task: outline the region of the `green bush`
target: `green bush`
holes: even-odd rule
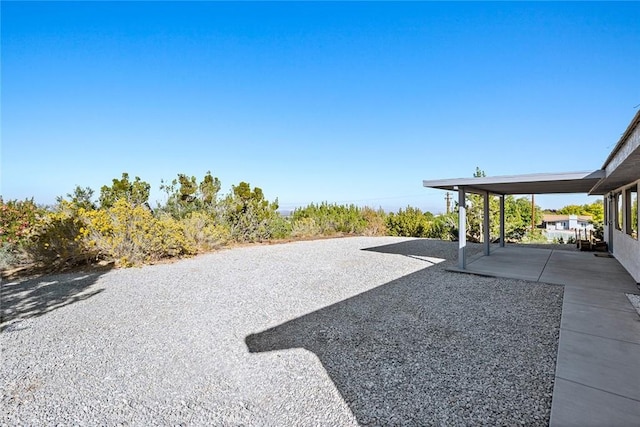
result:
[[[230,231],[231,238],[238,242],[259,242],[273,238],[273,232],[272,225],[276,222],[279,215],[277,211],[278,207],[277,200],[272,203],[265,199],[262,190],[256,186],[252,191],[250,184],[242,182],[236,186],[232,186],[232,192],[222,201],[222,217],[225,224]]]
[[[29,261],[28,253],[26,251],[29,246],[32,233],[38,217],[44,211],[35,205],[33,199],[27,199],[23,201],[15,200],[5,202],[0,195],[0,269],[5,269],[9,267],[20,263],[24,261]]]
[[[433,215],[428,212],[424,213],[419,209],[408,206],[405,210],[400,209],[397,213],[391,213],[386,217],[387,222],[386,223],[389,235],[393,236],[416,237],[429,237],[431,228],[431,223],[433,219]]]
[[[458,216],[454,213],[445,214],[439,215],[434,218],[429,231],[427,237],[451,241],[458,239]]]
[[[351,234],[362,234],[367,227],[367,221],[363,215],[362,209],[353,204],[347,205],[330,204],[326,202],[317,205],[313,203],[303,208],[294,210],[292,216],[292,220],[294,224],[293,230],[307,228],[310,232],[311,218],[315,227],[318,231],[318,235]],[[306,222],[302,227],[296,226],[296,223],[303,220]]]
[[[292,224],[290,219],[284,217],[278,213],[278,214],[271,216],[268,221],[267,227],[268,227],[271,238],[276,239],[284,239],[288,238],[292,236]]]
[[[168,183],[161,182],[160,189],[167,194],[167,200],[164,206],[159,207],[159,210],[166,212],[177,219],[183,218],[194,212],[206,212],[210,214],[216,214],[218,201],[217,196],[221,186],[220,179],[212,177],[211,172],[207,172],[203,180],[198,185],[195,176],[188,177],[186,174],[178,174],[178,178]]]
[[[386,216],[385,211],[381,209],[375,210],[369,207],[365,207],[360,210],[361,215],[365,222],[365,227],[362,233],[369,236],[382,236],[387,235],[388,231],[386,223]]]
[[[304,217],[297,219],[293,220],[292,225],[292,229],[291,233],[292,237],[301,238],[305,238],[318,236],[322,235],[321,229],[317,224],[314,218],[308,217]]]

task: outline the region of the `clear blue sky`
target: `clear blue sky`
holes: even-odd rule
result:
[[[224,193],[241,180],[262,188],[269,199],[278,198],[283,209],[315,202],[349,202],[394,210],[408,204],[436,212],[444,211],[444,192],[422,188],[422,179],[470,177],[478,166],[490,175],[591,170],[600,168],[640,105],[640,3],[151,3],[38,3],[1,3],[2,194],[5,199],[33,197],[40,203],[50,203],[79,185],[98,189],[126,171],[152,184],[152,205],[161,198],[160,179],[171,180],[180,172],[201,177],[209,170],[222,181]],[[592,201],[583,196],[535,198],[545,208]]]

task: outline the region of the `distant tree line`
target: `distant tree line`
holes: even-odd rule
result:
[[[228,194],[220,194],[221,182],[208,171],[202,179],[182,174],[169,182],[162,181],[160,187],[167,199],[152,210],[149,204],[150,184],[137,177],[132,178],[126,173],[101,188],[96,201],[92,188],[78,186],[64,197],[58,197],[53,207],[39,207],[32,199],[3,201],[0,196],[0,267],[4,269],[22,263],[34,263],[57,269],[79,264],[106,261],[128,266],[151,263],[167,258],[189,256],[238,243],[353,235],[422,237],[449,240],[458,239],[458,221],[457,206],[452,213],[437,215],[410,206],[388,214],[381,209],[323,202],[295,209],[288,217],[278,213],[278,200],[267,201],[261,188],[242,182],[232,186]],[[540,238],[539,231],[531,229],[531,204],[528,199],[507,196],[505,200],[506,238],[510,241],[534,241]],[[482,196],[470,195],[467,200],[467,238],[471,241],[481,241],[483,237]],[[492,239],[498,235],[498,199],[491,197],[490,206]],[[584,205],[579,211],[597,212],[596,206]],[[540,209],[535,206],[538,224],[543,218]],[[573,212],[574,205],[562,209]],[[484,173],[478,169],[476,177]]]

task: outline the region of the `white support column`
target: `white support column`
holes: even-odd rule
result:
[[[500,194],[500,247],[505,247],[505,196]]]
[[[466,199],[464,187],[458,188],[459,208],[459,234],[458,238],[459,242],[458,263],[458,267],[464,270],[466,267]]]
[[[485,192],[483,197],[484,213],[483,217],[484,239],[484,254],[488,256],[490,253],[490,218],[489,199],[490,197],[489,192]]]

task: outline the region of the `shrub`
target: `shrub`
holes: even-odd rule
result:
[[[278,205],[277,200],[272,203],[265,199],[262,190],[256,186],[252,191],[249,184],[245,182],[241,182],[238,186],[232,186],[232,192],[224,199],[222,208],[222,216],[226,225],[229,229],[232,239],[239,242],[260,242],[268,239],[272,237],[272,230],[270,226],[279,214],[277,212]]]
[[[295,223],[304,219],[312,219],[319,232],[314,235],[331,235],[339,233],[350,234],[359,234],[363,233],[367,225],[367,223],[361,212],[360,208],[354,205],[345,205],[331,204],[324,202],[318,205],[311,204],[303,208],[294,210],[292,217],[294,224],[294,229],[296,228]],[[308,221],[305,226],[309,226],[312,223]]]
[[[227,243],[231,238],[229,229],[222,224],[216,224],[213,216],[202,211],[192,212],[192,213],[180,221],[181,222],[185,238],[189,245],[199,252],[209,251],[220,247]]]
[[[19,258],[16,254],[16,252],[14,247],[15,246],[7,243],[0,243],[0,270],[5,270],[11,266],[15,265],[19,262]]]
[[[432,215],[429,213],[424,213],[419,209],[408,206],[405,211],[401,209],[396,213],[392,213],[387,216],[387,226],[389,234],[393,236],[418,237],[428,237],[430,229]]]
[[[381,209],[377,210],[377,211],[369,207],[365,207],[361,209],[360,213],[365,223],[363,234],[370,236],[382,236],[387,235],[388,231],[386,223],[386,216],[385,212]]]
[[[428,237],[444,240],[452,241],[458,239],[458,216],[454,213],[449,213],[436,216],[431,224],[430,231],[429,229]]]
[[[320,227],[317,224],[314,218],[308,217],[303,217],[293,221],[291,235],[294,237],[312,237],[322,235]]]
[[[151,185],[137,177],[136,176],[133,182],[129,181],[129,176],[126,172],[122,174],[122,179],[112,179],[112,186],[102,186],[100,192],[100,206],[104,208],[108,208],[113,206],[117,200],[123,199],[134,205],[138,205],[147,204]]]
[[[278,213],[270,217],[267,225],[271,238],[278,239],[284,239],[288,238],[292,236],[292,224],[289,218],[284,217]]]
[[[32,199],[25,199],[24,201],[12,200],[5,202],[0,195],[0,269],[5,269],[20,262],[29,260],[26,251],[29,245],[31,236],[38,217],[44,211],[35,205]]]
[[[40,214],[31,231],[29,244],[27,246],[27,251],[34,261],[54,266],[72,265],[89,261],[97,255],[87,244],[84,234],[85,221],[82,216],[85,212],[84,208],[77,209],[69,202],[61,200],[53,211],[48,211]]]
[[[214,178],[209,171],[198,185],[195,176],[188,177],[186,174],[178,174],[178,178],[173,180],[169,183],[162,182],[160,188],[168,196],[165,205],[158,208],[170,214],[177,219],[183,218],[193,212],[205,211],[211,213],[216,211],[218,201],[217,196],[221,186],[220,180],[216,177]]]
[[[116,260],[120,265],[128,266],[155,261],[164,258],[196,253],[197,248],[186,239],[183,225],[169,216],[155,218],[150,210],[146,206],[134,205],[124,199],[118,199],[110,208],[83,212],[87,219],[86,226],[83,230],[83,236],[88,239],[88,246],[98,251],[100,256]]]
[[[0,195],[0,243],[15,245],[19,245],[27,243],[31,230],[37,219],[38,214],[42,211],[35,204],[32,199],[27,199],[23,201],[11,200],[5,203]]]

